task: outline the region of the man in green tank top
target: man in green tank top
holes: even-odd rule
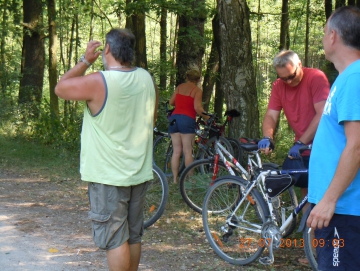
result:
[[[109,270],[137,270],[139,264],[141,252],[141,238],[143,234],[143,209],[148,180],[153,179],[152,166],[152,156],[153,128],[156,117],[158,97],[157,89],[150,74],[144,69],[133,66],[135,37],[129,30],[116,28],[109,31],[106,35],[106,42],[103,52],[97,50],[101,43],[97,41],[89,41],[86,51],[75,66],[62,76],[55,89],[55,93],[61,98],[68,100],[86,101],[81,136],[81,146],[80,171],[82,180],[88,182],[88,187],[90,206],[89,218],[92,222],[93,238],[96,245],[106,251]],[[105,71],[95,72],[84,76],[85,72],[97,59],[101,54]]]

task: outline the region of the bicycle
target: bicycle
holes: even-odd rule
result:
[[[164,173],[160,169],[160,168],[153,164],[153,179],[149,180],[148,188],[146,194],[145,198],[144,211],[144,228],[147,228],[154,224],[161,216],[164,212],[168,198],[169,190],[167,179]]]
[[[208,114],[211,118],[205,122],[199,117],[197,121],[197,128],[195,134],[199,137],[195,140],[195,148],[193,156],[195,160],[204,158],[212,147],[215,141],[215,137],[209,137],[210,133],[213,136],[224,133],[225,128],[228,122],[229,122],[235,117],[239,116],[241,114],[235,110],[230,110],[225,112],[225,116],[227,116],[226,120],[220,127],[216,122],[217,119],[216,114]],[[172,144],[170,135],[166,132],[159,132],[156,127],[153,132],[158,136],[154,139],[153,152],[153,158],[154,164],[160,167],[168,178],[172,176],[171,166],[172,148]],[[220,136],[220,140],[222,144],[226,146],[227,149],[233,152],[232,145],[229,140],[225,138]],[[185,166],[184,158],[183,156],[180,163],[179,174],[184,170]],[[174,109],[168,109],[168,102],[164,103],[166,112],[169,117]],[[196,148],[200,143],[203,147],[202,149]]]
[[[291,225],[301,210],[307,202],[307,195],[287,217],[283,211],[281,214],[281,223],[277,220],[276,215],[273,211],[276,207],[278,203],[277,197],[294,185],[295,181],[291,174],[303,173],[307,173],[308,169],[298,170],[292,170],[273,170],[261,171],[253,181],[246,180],[239,176],[228,176],[218,178],[208,190],[203,203],[203,210],[202,215],[205,234],[211,246],[218,255],[227,262],[238,265],[245,265],[257,260],[267,246],[269,249],[269,256],[260,258],[260,262],[267,265],[274,263],[274,257],[273,250],[283,246],[287,239],[284,239],[287,227]],[[311,238],[309,233],[307,227],[303,227],[303,239],[300,245],[304,246],[310,263],[315,270],[316,256],[312,250]],[[307,217],[305,215],[302,221],[306,221]],[[266,195],[266,201],[264,198],[263,193]]]
[[[248,143],[241,144],[241,148],[247,155],[247,171],[217,140],[215,143],[215,150],[216,154],[210,159],[206,159],[195,161],[186,168],[181,175],[179,183],[181,195],[188,206],[195,211],[202,214],[203,201],[209,187],[214,183],[215,179],[221,176],[235,175],[240,176],[249,181],[251,181],[258,176],[261,171],[268,170],[276,170],[280,167],[273,163],[262,163],[257,144],[254,140],[249,140]],[[287,192],[277,197],[278,204],[273,211],[279,222],[281,222],[282,214],[289,215],[298,203],[294,188],[290,187]],[[292,233],[296,226],[297,221],[294,219],[291,224],[287,227],[284,236],[287,236]],[[266,198],[264,191],[262,194],[265,200]]]

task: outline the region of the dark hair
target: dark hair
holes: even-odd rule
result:
[[[111,53],[116,60],[123,64],[124,63],[132,63],[134,59],[134,53],[135,37],[129,29],[112,28],[106,35],[106,44],[109,44],[110,50]]]
[[[344,6],[335,10],[329,18],[327,23],[328,27],[328,31],[335,30],[338,34],[342,40],[344,44],[350,47],[357,48],[355,49],[360,50],[360,9],[354,6]]]

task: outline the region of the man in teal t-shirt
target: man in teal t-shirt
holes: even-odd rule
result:
[[[308,218],[307,225],[315,230],[315,238],[325,240],[326,246],[320,247],[316,249],[319,270],[358,270],[360,263],[359,251],[360,247],[360,161],[360,9],[349,6],[338,9],[332,14],[327,23],[324,30],[323,44],[326,58],[334,64],[340,74],[332,86],[315,136],[309,168],[309,202],[315,205]]]

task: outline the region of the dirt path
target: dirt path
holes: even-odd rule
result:
[[[93,270],[100,271],[107,270],[105,252],[99,250],[95,247],[91,238],[90,223],[87,219],[88,206],[86,186],[79,181],[69,180],[54,182],[41,178],[15,175],[8,172],[0,171],[0,270],[9,271],[25,270],[34,271],[61,271],[65,270],[88,271]],[[263,266],[257,263],[245,267],[233,266],[223,261],[215,255],[207,243],[202,229],[200,215],[188,212],[172,214],[167,210],[162,218],[153,226],[146,230],[143,242],[143,250],[139,271],[205,270],[309,270],[311,269],[298,263],[297,258],[305,256],[302,250],[287,249],[276,253],[275,265]],[[189,227],[180,226],[188,223]]]

